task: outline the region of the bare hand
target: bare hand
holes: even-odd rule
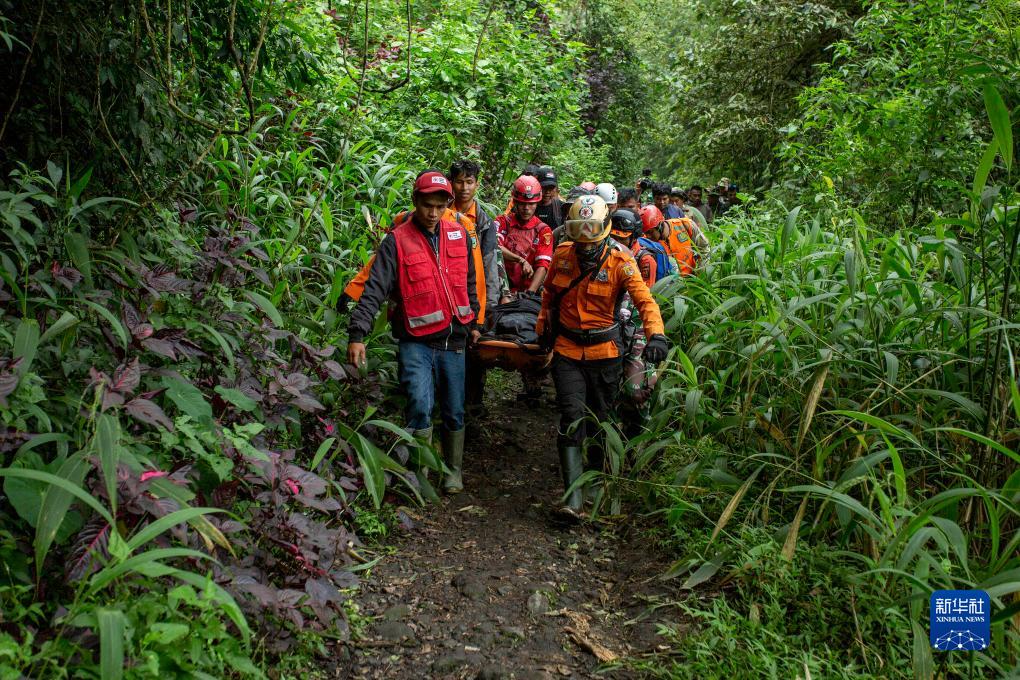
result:
[[[481,331],[475,329],[470,332],[470,336],[469,343],[472,346],[476,344],[479,340],[481,336]]]
[[[366,344],[358,342],[353,342],[348,344],[347,354],[348,362],[356,368],[360,368],[366,364]]]
[[[534,275],[534,269],[530,263],[526,260],[522,260],[521,265],[522,271],[525,277],[529,278]]]

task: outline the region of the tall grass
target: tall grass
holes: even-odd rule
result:
[[[997,141],[971,186],[970,209],[961,217],[935,219],[922,229],[879,234],[856,212],[825,196],[812,210],[774,205],[755,209],[716,228],[712,268],[701,277],[660,282],[656,289],[675,348],[661,375],[649,431],[627,443],[609,443],[616,452],[608,484],[639,489],[653,508],[671,517],[703,515],[711,534],[706,547],[681,558],[670,572],[691,589],[734,567],[732,539],[748,525],[767,527],[786,562],[795,560],[804,540],[828,545],[856,564],[859,578],[885,594],[913,623],[916,639],[926,636],[927,597],[934,588],[982,588],[993,598],[994,641],[981,662],[999,670],[1017,662],[1020,578],[1020,457],[1015,449],[1020,430],[1020,400],[1014,356],[1019,336],[1015,315],[1019,196],[1009,185],[1010,158],[1001,153],[996,186],[987,185]],[[916,674],[930,676],[934,660],[924,639],[910,651]],[[680,456],[667,465],[659,458],[669,450]]]

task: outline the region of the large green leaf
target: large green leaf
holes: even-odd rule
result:
[[[996,87],[991,84],[986,84],[983,91],[986,110],[997,144],[998,148],[1007,168],[1011,168],[1013,156],[1013,141],[1012,130],[1009,112],[1001,95]]]
[[[91,259],[87,239],[83,234],[74,232],[68,232],[64,238],[65,246],[71,260],[75,266],[81,273],[85,282],[89,288],[93,287]]]
[[[101,608],[96,611],[97,625],[99,630],[100,648],[100,667],[102,680],[120,680],[123,676],[125,655],[124,650],[126,619],[122,611],[113,609]]]
[[[118,498],[117,485],[118,474],[117,470],[120,459],[120,424],[116,416],[109,413],[102,413],[97,416],[96,433],[92,443],[94,451],[100,462],[100,467],[112,512],[116,515]]]
[[[19,376],[24,376],[30,369],[38,349],[40,341],[40,332],[38,322],[33,319],[22,319],[18,326],[15,337],[13,351],[13,358],[22,360],[17,369]]]
[[[200,423],[207,424],[212,422],[212,408],[200,390],[192,384],[173,377],[164,377],[163,383],[167,388],[166,396],[172,400],[181,411]]]

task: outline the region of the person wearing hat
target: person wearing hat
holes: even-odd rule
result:
[[[588,434],[594,435],[599,427],[591,428],[586,418],[590,413],[598,421],[604,420],[612,410],[619,388],[622,373],[621,328],[616,312],[627,293],[640,316],[649,339],[643,353],[645,359],[656,364],[666,357],[668,345],[659,308],[644,281],[632,254],[627,249],[615,247],[610,237],[611,217],[605,202],[599,196],[582,196],[574,202],[565,222],[568,240],[556,249],[543,295],[542,307],[536,329],[543,341],[554,353],[551,368],[560,418],[557,443],[563,480],[566,491],[560,514],[577,519],[582,511],[582,489],[573,488],[583,469],[581,446]],[[604,464],[604,447],[596,445],[589,449],[588,468],[601,471]]]
[[[557,174],[550,166],[540,166],[537,171],[536,176],[542,188],[542,198],[536,211],[536,216],[551,228],[555,229],[563,224],[563,217],[566,213],[563,202],[559,196]]]
[[[727,201],[730,207],[733,207],[741,204],[742,202],[737,193],[739,188],[737,184],[733,183],[730,183],[727,188]]]
[[[463,491],[462,469],[464,452],[465,348],[481,335],[475,325],[479,310],[476,282],[477,273],[470,249],[470,235],[462,225],[443,218],[455,196],[449,179],[437,171],[427,171],[416,179],[412,195],[413,211],[384,238],[378,247],[364,290],[349,318],[347,360],[357,368],[366,365],[366,338],[383,303],[390,300],[392,333],[398,342],[398,376],[406,398],[405,427],[417,439],[431,445],[433,431],[432,413],[437,393],[442,423],[442,450],[449,472],[442,485],[449,494]]]

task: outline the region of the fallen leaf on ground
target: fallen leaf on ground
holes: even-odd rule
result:
[[[579,646],[595,656],[600,662],[607,663],[619,659],[618,655],[600,642],[591,634],[590,622],[587,616],[573,611],[565,611],[564,615],[571,621],[572,625],[564,629]]]

